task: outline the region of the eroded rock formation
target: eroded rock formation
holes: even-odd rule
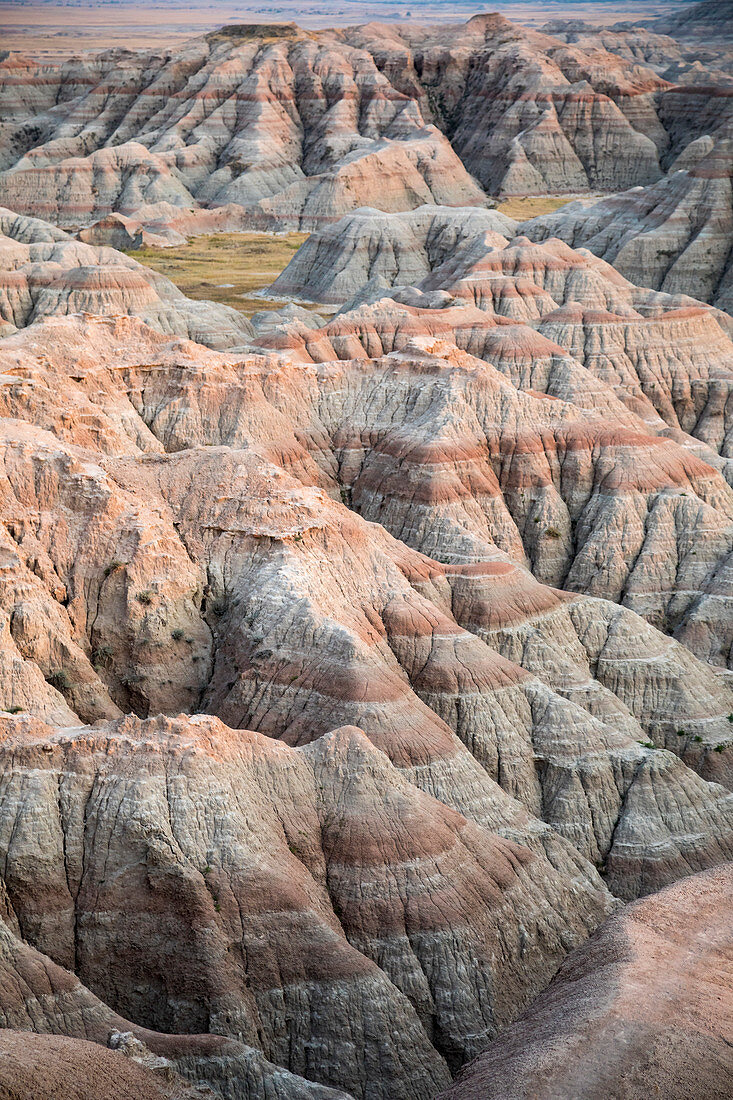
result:
[[[520,229],[535,241],[557,236],[575,247],[584,246],[608,261],[632,282],[667,292],[689,294],[733,314],[733,267],[731,244],[733,237],[733,140],[714,141],[709,137],[694,142],[686,151],[678,168],[674,164],[669,176],[650,187],[633,189],[600,201],[578,200],[554,213],[526,222]]]
[[[731,897],[733,893],[733,869],[728,866],[686,879],[612,917],[590,941],[563,964],[553,982],[524,1015],[467,1068],[453,1087],[441,1095],[447,1100],[556,1100],[570,1095],[587,1100],[634,1100],[646,1094],[725,1100],[733,1088],[731,989]]]
[[[0,62],[0,104],[5,119],[0,144],[0,186],[6,206],[68,227],[89,226],[114,212],[134,218],[153,232],[175,232],[176,208],[193,218],[201,208],[227,207],[229,224],[243,216],[249,226],[314,229],[369,202],[389,212],[425,204],[486,205],[485,193],[584,192],[655,183],[690,142],[724,127],[733,103],[711,73],[706,84],[664,80],[635,55],[621,57],[594,44],[585,47],[514,25],[500,15],[480,15],[459,26],[377,25],[308,32],[296,27],[230,27],[191,42],[177,52],[147,53],[116,51],[54,66],[12,54]]]
[[[415,100],[394,89],[365,51],[335,40],[327,33],[311,33],[292,27],[284,37],[260,37],[253,28],[196,39],[178,55],[109,54],[51,72],[15,55],[2,62],[0,98],[9,121],[3,136],[1,186],[5,202],[17,210],[44,216],[60,224],[87,224],[112,211],[128,215],[163,202],[184,208],[235,203],[249,210],[251,225],[311,227],[360,205],[373,194],[376,178],[384,209],[404,209],[423,202],[484,203],[485,198],[441,133],[425,121]]]
[[[31,720],[5,719],[2,748],[6,756],[0,813],[7,854],[4,892],[9,924],[59,965],[73,968],[94,993],[118,1011],[159,1032],[216,1033],[247,1043],[290,1070],[361,1096],[429,1097],[450,1080],[446,1062],[455,1068],[476,1051],[542,987],[572,942],[581,942],[609,905],[590,872],[574,894],[547,857],[478,827],[416,787],[358,729],[339,729],[299,749],[201,717],[124,721],[113,725],[56,732]]]
[[[454,349],[443,358],[425,350],[312,366],[261,355],[241,360],[183,344],[172,348],[138,323],[66,319],[32,327],[34,363],[24,333],[4,341],[4,373],[19,380],[9,392],[17,420],[6,422],[7,636],[7,706],[20,706],[69,725],[68,707],[88,721],[132,709],[142,714],[200,708],[299,745],[346,723],[357,725],[422,787],[468,816],[526,840],[529,823],[498,803],[496,781],[600,865],[623,896],[647,891],[676,876],[681,859],[717,860],[726,836],[730,796],[706,786],[677,761],[678,756],[708,779],[727,779],[730,767],[730,699],[718,674],[632,613],[610,603],[544,588],[526,570],[521,538],[495,471],[489,442],[472,457],[459,437],[440,462],[426,426],[461,393],[474,402],[470,419],[493,407],[489,441],[499,422],[530,425],[527,409],[562,416],[532,430],[573,434],[574,406],[520,394],[497,370]],[[647,805],[665,840],[653,855],[634,834],[635,802],[648,782],[688,786],[689,819]],[[681,488],[662,483],[662,498],[688,493],[693,516],[709,490],[689,466]],[[612,440],[586,434],[608,430],[585,419],[586,454],[603,453]],[[721,815],[702,848],[685,840],[709,814]],[[697,628],[707,648],[725,619],[719,612]],[[68,380],[67,354],[82,343],[89,356]],[[44,395],[59,389],[58,370],[67,374],[66,394],[55,410]],[[590,517],[608,497],[608,474],[602,472],[603,495],[588,504]],[[42,511],[59,519],[44,531],[32,518]],[[633,460],[641,478],[644,449],[655,446],[647,436]],[[610,515],[630,506],[622,484]],[[360,425],[359,408],[372,408],[369,431]],[[548,508],[563,495],[550,478]],[[472,495],[450,489],[468,477]],[[420,426],[422,455],[409,435]],[[343,507],[341,493],[366,519]],[[562,541],[539,533],[536,544]],[[619,826],[628,809],[630,832]]]
[[[165,55],[118,52],[53,68],[11,56],[0,63],[0,189],[9,206],[47,214],[78,234],[9,210],[0,213],[0,697],[0,1082],[23,1100],[57,1092],[118,1100],[430,1100],[434,1097],[559,1095],[639,1097],[638,1085],[699,1099],[728,1093],[727,1018],[714,1018],[733,848],[733,412],[733,346],[726,288],[726,180],[721,164],[727,98],[697,79],[672,87],[670,68],[690,65],[687,46],[661,65],[665,39],[642,28],[613,28],[599,44],[522,31],[496,15],[453,28],[369,26],[306,34],[294,26],[232,27]],[[185,296],[116,249],[249,225],[319,227],[271,290],[341,307],[329,321],[293,303],[253,318]],[[645,187],[557,217],[559,227],[619,212],[581,248],[496,213],[466,167],[491,190]]]
[[[48,317],[81,312],[109,315],[119,314],[139,317],[159,332],[189,337],[212,347],[226,348],[245,342],[253,330],[243,314],[230,307],[216,303],[189,299],[169,280],[113,248],[95,246],[77,241],[48,223],[0,208],[0,328],[6,334]]]

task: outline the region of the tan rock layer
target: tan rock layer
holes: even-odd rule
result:
[[[530,1009],[461,1074],[454,1086],[440,1096],[454,1100],[560,1100],[568,1095],[589,1100],[612,1096],[628,1100],[655,1093],[687,1097],[691,1100],[725,1100],[733,1087],[733,1064],[729,1053],[733,1034],[730,991],[733,974],[730,947],[733,876],[730,865],[692,877],[614,915],[575,955],[564,963],[555,979]]]

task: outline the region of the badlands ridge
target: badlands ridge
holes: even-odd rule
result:
[[[492,14],[453,28],[373,25],[307,33],[293,26],[227,28],[167,55],[114,52],[54,66],[11,54],[0,63],[0,573],[0,1095],[128,1100],[432,1100],[670,1096],[722,1100],[733,1091],[733,977],[730,964],[733,833],[733,336],[731,265],[731,122],[725,39],[703,49],[690,26],[524,29]],[[195,300],[112,244],[173,243],[194,234],[249,228],[314,231],[266,293],[288,306],[255,314]],[[586,197],[521,224],[493,208],[488,195],[584,192]]]

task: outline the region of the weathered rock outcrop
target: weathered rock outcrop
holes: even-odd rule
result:
[[[261,1049],[268,1058],[302,1075],[365,1097],[429,1097],[451,1079],[445,1063],[457,1068],[541,989],[570,945],[582,941],[608,907],[608,897],[587,877],[572,888],[546,857],[482,829],[411,784],[358,729],[338,729],[301,750],[200,716],[142,721],[132,718],[108,726],[56,731],[31,719],[4,719],[0,750],[5,758],[0,795],[0,824],[7,854],[3,884],[7,921],[34,947],[78,975],[111,1008],[156,1031],[220,1034]]]
[[[605,871],[615,892],[631,897],[674,879],[690,861],[706,867],[726,854],[731,796],[698,780],[677,757],[707,778],[730,782],[731,700],[717,674],[624,608],[544,588],[525,570],[521,538],[505,501],[521,501],[522,487],[500,489],[489,452],[437,449],[426,427],[463,392],[455,433],[487,412],[526,435],[538,415],[543,437],[574,438],[572,405],[520,395],[502,375],[454,348],[447,360],[424,351],[308,367],[261,356],[240,361],[189,345],[172,347],[137,323],[62,320],[32,327],[34,363],[22,333],[4,342],[4,374],[36,381],[7,392],[19,421],[7,423],[5,464],[10,490],[4,508],[14,582],[7,590],[8,705],[49,715],[69,705],[89,721],[132,708],[140,714],[202,708],[227,720],[301,745],[343,724],[357,725],[418,785],[467,817],[550,853],[561,835]],[[83,342],[87,350],[56,409],[50,401],[71,350]],[[414,547],[434,549],[432,561],[331,499],[343,493],[367,519],[378,520]],[[585,422],[588,455],[612,445],[600,427]],[[499,797],[496,780],[532,814],[552,822],[554,834]],[[46,627],[51,593],[58,593],[56,634]],[[685,789],[683,814],[662,794]],[[607,486],[587,514],[608,497],[608,476],[599,466],[598,484]],[[40,512],[60,518],[53,527],[39,527],[33,517]],[[473,487],[473,497],[450,490],[460,477]],[[651,829],[659,836],[653,853],[644,839]],[[570,849],[561,845],[553,860],[568,861]],[[634,459],[641,476],[646,439]],[[708,635],[712,639],[719,622],[707,614]],[[372,409],[368,432],[358,410]],[[502,529],[514,556],[500,549]],[[423,454],[409,437],[421,431]],[[624,491],[613,506],[628,509]],[[45,695],[32,694],[43,675]]]
[[[39,70],[33,63],[13,55],[0,65],[0,98],[7,120],[0,157],[6,170],[0,177],[3,200],[15,209],[47,217],[63,225],[87,224],[114,210],[126,215],[160,202],[186,208],[234,203],[249,210],[251,224],[309,228],[357,207],[376,195],[385,210],[408,208],[426,202],[484,205],[485,196],[463,167],[444,136],[425,121],[415,100],[394,89],[365,51],[335,41],[327,32],[309,33],[292,26],[288,34],[272,39],[242,27],[242,34],[216,34],[196,40],[176,55],[108,53],[84,65]]]
[[[543,32],[587,51],[592,51],[600,47],[615,55],[649,67],[663,79],[675,85],[699,85],[711,89],[716,86],[732,86],[733,80],[730,65],[733,54],[733,47],[727,40],[723,25],[715,29],[711,24],[706,34],[701,23],[701,34],[689,36],[670,25],[664,30],[663,25],[667,20],[654,21],[642,20],[636,23],[623,22],[607,26],[600,26],[577,19],[553,19],[539,29]],[[725,2],[715,2],[708,10],[720,16],[720,24],[724,23]],[[697,9],[702,12],[706,5],[700,4]]]
[[[10,206],[44,211],[78,234],[7,210],[0,221],[0,547],[0,1068],[23,1100],[58,1092],[123,1100],[433,1100],[471,1058],[482,1058],[456,1088],[482,1091],[481,1074],[500,1059],[519,1097],[561,1076],[596,1095],[634,1096],[635,1075],[619,1075],[613,1020],[636,1019],[638,974],[652,991],[643,1031],[651,1084],[669,1092],[693,1082],[679,1054],[664,1062],[672,995],[694,984],[680,1041],[700,1087],[728,1087],[720,1062],[728,1032],[708,1022],[718,950],[709,931],[733,860],[733,328],[726,312],[722,178],[707,169],[723,153],[724,99],[697,82],[675,89],[637,60],[519,29],[494,15],[454,28],[368,26],[310,33],[294,27],[232,27],[167,54],[112,53],[55,68],[10,57],[0,63],[0,189]],[[640,287],[595,253],[554,237],[534,242],[492,209],[456,153],[487,188],[511,190],[651,184],[647,192],[701,180],[672,221],[700,220],[676,233],[677,272]],[[319,227],[272,289],[342,307],[328,322],[294,304],[255,317],[196,301],[111,247],[250,225]],[[704,302],[679,293],[705,246],[710,252]],[[592,935],[625,901],[657,895]],[[595,1045],[601,1052],[584,1078],[574,1055]],[[692,915],[687,876],[698,873],[699,909]],[[677,155],[682,172],[654,184]],[[710,952],[687,949],[682,926]],[[563,1046],[558,1016],[576,1028]]]
[[[440,1096],[446,1100],[560,1100],[570,1096],[584,1100],[637,1100],[650,1095],[685,1097],[689,1100],[726,1100],[733,1089],[731,986],[733,979],[731,960],[733,866],[729,864],[718,870],[691,877],[613,916],[589,942],[564,963],[555,979],[529,1010],[463,1072],[453,1087]]]
[[[653,183],[689,142],[724,125],[733,103],[710,83],[675,87],[647,67],[594,46],[586,48],[516,26],[499,15],[480,15],[458,26],[376,25],[307,32],[295,27],[230,27],[163,54],[116,51],[54,67],[12,54],[0,62],[0,106],[5,121],[0,139],[0,192],[9,207],[68,226],[89,226],[113,212],[134,217],[142,227],[157,219],[153,232],[175,232],[175,213],[166,228],[163,207],[182,208],[187,219],[202,208],[237,207],[249,226],[313,229],[369,203],[389,212],[426,204],[485,205],[485,191],[512,193],[608,191]]]
[[[733,41],[733,8],[729,0],[702,0],[702,2],[689,5],[680,12],[662,16],[654,20],[648,21],[649,25],[662,33],[671,35],[678,39],[702,40],[705,44],[720,41]]]
[[[452,255],[459,244],[485,233],[500,245],[516,231],[517,223],[496,211],[467,208],[452,209],[433,206],[424,206],[408,213],[384,214],[372,208],[361,209],[310,237],[270,289],[273,295],[304,295],[317,302],[343,304],[368,284],[371,291],[407,284],[417,284]]]
[[[211,1096],[231,1100],[352,1100],[347,1094],[310,1082],[268,1062],[258,1050],[223,1035],[169,1034],[140,1027],[114,1012],[68,971],[20,939],[8,926],[12,921],[0,925],[0,1085],[13,1100],[51,1100],[61,1094],[82,1100],[111,1096],[118,1100],[211,1100]]]
[[[714,142],[712,138],[702,138],[689,147],[677,171],[674,164],[670,175],[652,186],[633,189],[600,201],[579,200],[554,213],[524,223],[519,229],[535,241],[557,236],[576,248],[582,245],[606,260],[633,282],[667,292],[688,294],[733,313],[733,140]]]
[[[189,299],[166,278],[112,248],[92,246],[75,240],[62,231],[40,220],[17,215],[0,207],[0,324],[6,333],[51,316],[82,312],[109,315],[124,314],[138,317],[161,333],[190,337],[211,347],[224,349],[245,342],[253,330],[244,315],[230,307],[216,303]]]
[[[138,211],[138,218],[130,218],[118,213],[110,213],[89,227],[81,230],[78,235],[79,240],[87,244],[110,247],[120,250],[133,250],[145,247],[169,247],[186,243],[186,237],[166,224],[160,233],[152,232],[147,226],[149,214]],[[170,211],[178,213],[175,207],[169,207]],[[149,206],[147,210],[155,209]]]

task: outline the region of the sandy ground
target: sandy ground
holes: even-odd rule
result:
[[[8,0],[0,5],[0,51],[15,50],[55,58],[116,47],[137,49],[177,45],[187,37],[208,32],[227,23],[294,21],[307,28],[364,23],[371,20],[394,22],[455,22],[467,19],[481,10],[500,11],[509,18],[529,26],[537,26],[553,18],[578,18],[601,24],[624,19],[640,19],[678,9],[683,5],[682,0],[598,0],[594,3],[551,0],[539,3],[498,0],[484,8],[480,4],[432,0],[393,2],[389,0],[339,0],[335,3],[279,0],[277,5],[239,6],[230,3],[186,6],[178,0],[158,0],[151,4],[120,0],[96,3],[91,0],[39,3]]]

